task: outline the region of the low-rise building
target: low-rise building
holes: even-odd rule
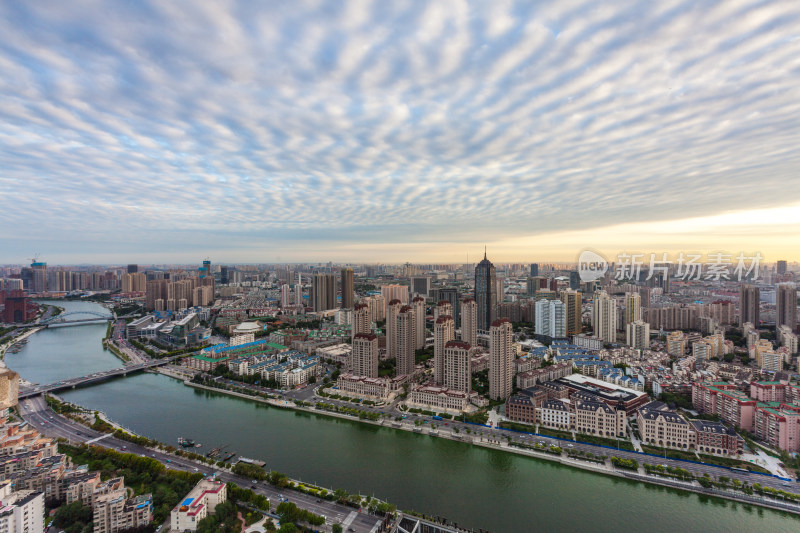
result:
[[[537,423],[547,428],[568,431],[572,429],[574,420],[574,414],[569,404],[569,400],[546,400],[543,404],[537,411]]]
[[[170,530],[176,532],[193,531],[197,530],[197,523],[208,515],[213,514],[217,506],[227,500],[227,488],[226,484],[215,479],[207,478],[200,481],[171,512],[170,521]]]
[[[536,423],[537,409],[541,407],[548,398],[548,393],[546,389],[538,386],[522,390],[508,399],[505,405],[505,416],[511,420],[532,425]]]
[[[459,391],[440,386],[432,385],[424,385],[413,387],[410,392],[406,403],[412,407],[429,408],[434,410],[464,412],[470,405],[470,395],[463,391]]]
[[[687,450],[695,446],[695,436],[692,426],[682,417],[670,409],[662,402],[652,402],[639,409],[637,416],[638,429],[643,443],[654,446]]]
[[[718,422],[699,420],[692,420],[690,423],[695,434],[696,450],[701,453],[734,457],[744,452],[744,439],[737,434],[734,430]]]

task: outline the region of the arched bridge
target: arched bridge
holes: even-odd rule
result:
[[[99,320],[113,320],[115,316],[108,314],[89,311],[72,311],[70,312],[60,314],[41,321],[39,325],[46,326],[60,324],[78,325],[82,323],[91,322],[95,322]]]

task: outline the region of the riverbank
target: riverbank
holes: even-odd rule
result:
[[[0,360],[3,360],[6,352],[9,347],[15,343],[24,339],[43,329],[43,327],[35,327],[29,329],[22,334],[17,337],[6,342],[2,345],[0,345]]]
[[[618,469],[612,466],[607,458],[602,464],[593,461],[581,460],[539,451],[513,446],[496,439],[477,438],[470,434],[456,433],[451,430],[424,428],[382,418],[378,421],[364,419],[351,415],[319,409],[312,406],[298,405],[292,402],[270,398],[263,398],[239,392],[217,388],[184,380],[184,385],[195,388],[249,400],[275,407],[358,422],[376,426],[447,439],[512,454],[559,463],[565,466],[606,475],[674,489],[697,493],[709,497],[717,497],[745,504],[754,505],[794,514],[800,516],[800,504],[787,503],[716,488],[701,486],[698,481],[682,482],[658,476],[647,474],[641,466],[634,472]],[[603,449],[604,453],[611,454],[612,450]]]

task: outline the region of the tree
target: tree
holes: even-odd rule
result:
[[[334,524],[332,527],[332,533],[343,533],[343,527],[339,524]]]

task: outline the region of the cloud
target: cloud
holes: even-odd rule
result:
[[[152,251],[152,260],[176,260],[209,254],[219,261],[323,260],[346,249],[354,260],[380,261],[400,253],[418,260],[440,261],[436,250],[459,256],[458,248],[600,227],[620,229],[641,221],[693,219],[733,211],[792,206],[800,159],[800,6],[788,1],[688,2],[439,2],[425,3],[303,2],[254,4],[245,2],[4,3],[0,9],[0,174],[0,261],[20,262],[35,249],[54,262],[118,260]],[[525,245],[508,259],[547,259]],[[776,253],[797,254],[788,237],[775,243]],[[542,249],[557,255],[558,241]],[[175,246],[176,234],[192,244]]]

